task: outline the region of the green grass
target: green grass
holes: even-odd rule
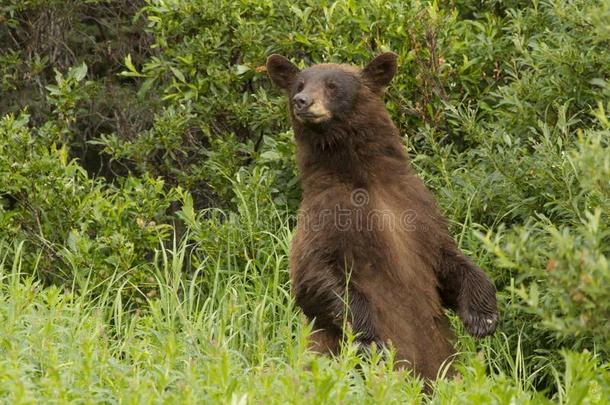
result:
[[[287,239],[276,237],[270,239],[275,249],[264,253],[269,256],[242,272],[220,266],[221,261],[211,258],[187,276],[184,272],[190,246],[182,242],[156,251],[154,276],[157,294],[149,294],[147,310],[127,310],[122,295],[125,285],[118,276],[107,280],[101,293],[92,294],[85,287],[77,293],[57,287],[42,287],[33,276],[23,274],[22,245],[17,246],[12,257],[4,252],[0,268],[0,398],[9,403],[232,403],[236,404],[259,403],[418,403],[424,399],[434,403],[545,403],[547,399],[533,388],[533,377],[540,371],[524,363],[519,344],[513,349],[502,332],[479,343],[462,334],[459,340],[460,355],[456,365],[462,376],[452,381],[440,380],[431,395],[423,392],[423,382],[402,371],[393,371],[390,360],[384,361],[378,352],[365,361],[348,341],[337,358],[314,355],[306,350],[308,327],[295,309],[290,295],[284,267],[275,265],[285,260]],[[546,389],[558,403],[605,403],[610,385],[610,372],[606,366],[600,366],[592,354],[564,352],[561,371],[553,368],[554,384]],[[200,284],[201,279],[212,280],[208,285]]]

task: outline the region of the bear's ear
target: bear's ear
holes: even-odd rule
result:
[[[268,57],[266,65],[268,74],[274,83],[278,86],[286,90],[290,87],[296,76],[300,71],[300,69],[282,55],[274,54]]]
[[[392,52],[387,52],[378,56],[369,63],[362,71],[362,75],[368,83],[380,89],[386,86],[393,78],[397,71],[397,61],[398,55]]]

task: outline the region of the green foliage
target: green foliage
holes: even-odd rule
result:
[[[383,402],[496,403],[603,403],[610,395],[610,292],[610,52],[609,0],[479,1],[218,1],[6,1],[0,5],[0,246],[0,399],[12,402],[62,400],[158,402]],[[388,362],[361,360],[349,344],[337,359],[314,357],[304,349],[307,329],[290,299],[286,257],[300,195],[285,101],[266,76],[264,65],[269,53],[283,53],[302,66],[323,61],[363,64],[384,49],[399,53],[399,72],[387,92],[387,107],[403,135],[414,165],[435,194],[458,242],[496,281],[501,313],[499,333],[478,343],[464,334],[457,320],[460,380],[437,382],[433,395],[424,394],[421,382],[392,370]]]
[[[1,242],[6,246],[18,241],[26,241],[37,248],[37,254],[28,260],[39,263],[37,268],[40,278],[51,281],[61,281],[82,288],[88,283],[99,284],[114,277],[124,278],[135,291],[146,288],[145,271],[132,271],[143,266],[160,239],[166,239],[171,233],[166,210],[177,198],[176,190],[165,190],[162,179],[129,177],[124,179],[115,187],[90,177],[76,161],[69,161],[66,145],[58,146],[52,126],[47,126],[35,131],[27,127],[28,115],[13,116],[9,115],[0,120],[0,182],[3,186],[0,213],[0,226],[4,230]]]
[[[84,290],[79,294],[62,292],[58,287],[43,288],[34,278],[22,275],[24,246],[18,245],[12,260],[0,252],[0,331],[0,399],[12,403],[37,402],[41,400],[97,402],[248,403],[252,402],[325,404],[330,402],[385,403],[419,403],[426,398],[432,403],[518,403],[533,404],[551,402],[533,389],[528,375],[497,373],[488,376],[483,358],[470,352],[458,367],[462,378],[437,382],[434,394],[425,394],[422,382],[409,377],[405,371],[393,371],[390,363],[374,352],[369,361],[358,357],[356,346],[347,346],[337,358],[317,356],[305,350],[308,331],[288,298],[287,282],[271,283],[269,278],[241,269],[228,269],[213,259],[207,265],[197,266],[198,277],[186,277],[182,270],[188,255],[188,245],[180,244],[168,249],[160,247],[154,259],[158,295],[147,298],[149,310],[138,315],[125,312],[121,303],[124,291],[119,279],[106,283],[100,295]],[[610,369],[589,353],[564,352],[552,372],[554,379],[548,389],[554,391],[557,402],[603,404],[610,392]],[[257,263],[276,278],[283,269],[275,266],[273,252],[267,251],[268,264]],[[215,280],[210,291],[201,280]],[[504,360],[511,361],[512,350],[502,355]]]

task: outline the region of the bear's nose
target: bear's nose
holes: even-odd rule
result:
[[[310,106],[311,105],[313,100],[308,96],[304,94],[300,93],[293,97],[293,103],[297,110],[302,110]]]

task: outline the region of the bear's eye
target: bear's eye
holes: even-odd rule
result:
[[[332,91],[336,90],[337,89],[337,85],[333,82],[327,82],[326,85],[327,89],[328,89]]]
[[[297,88],[297,92],[301,92],[303,90],[304,86],[304,82],[299,82]]]

